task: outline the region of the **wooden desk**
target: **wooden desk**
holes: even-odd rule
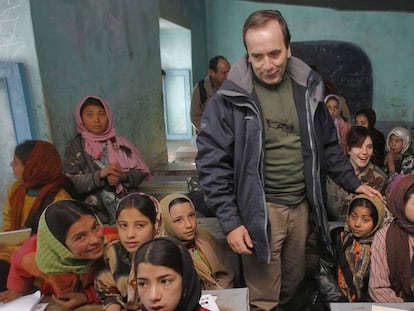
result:
[[[51,297],[44,297],[41,302],[42,303],[48,303],[48,305],[45,310],[46,311],[68,311],[68,309],[64,309],[64,308],[60,306],[55,304],[51,299]],[[80,311],[102,311],[102,309],[103,309],[101,304],[91,304],[89,305],[85,305],[75,309],[73,310]]]
[[[250,310],[249,305],[249,297],[247,288],[232,288],[234,289],[211,290],[205,290],[201,292],[204,294],[211,294],[217,297],[217,304],[222,311],[246,311]],[[69,311],[57,305],[52,302],[50,297],[46,297],[42,299],[42,302],[48,302],[49,304],[45,310],[48,311]],[[78,311],[102,311],[102,305],[85,305],[74,310]]]

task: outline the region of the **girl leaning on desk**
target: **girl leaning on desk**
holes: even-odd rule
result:
[[[102,257],[105,243],[116,239],[116,233],[115,229],[104,227],[88,205],[75,200],[67,199],[50,204],[41,215],[37,234],[26,240],[20,249],[13,254],[11,261],[11,267],[7,282],[8,291],[0,293],[0,301],[8,302],[34,290],[40,288],[43,295],[51,295],[53,302],[70,310],[83,304],[99,302],[94,289],[94,282],[97,266],[97,259]]]

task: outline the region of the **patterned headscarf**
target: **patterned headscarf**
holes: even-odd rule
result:
[[[148,178],[150,178],[150,171],[138,149],[130,142],[125,138],[117,134],[113,125],[112,110],[105,100],[96,96],[87,96],[80,100],[76,107],[75,118],[77,130],[85,141],[85,151],[95,160],[100,159],[103,155],[103,143],[107,143],[108,149],[109,163],[117,163],[125,170],[138,169],[147,174]],[[88,99],[97,99],[102,105],[108,118],[108,127],[102,134],[96,135],[87,130],[83,123],[81,113],[83,105],[87,102]],[[127,147],[132,153],[127,155],[127,154],[121,147]]]
[[[38,193],[30,211],[29,218],[31,218],[34,213],[40,212],[39,208],[41,209],[45,207],[41,205],[48,194],[57,193],[61,188],[64,182],[65,178],[62,172],[62,162],[59,154],[54,145],[45,141],[37,140],[24,166],[23,175],[23,183],[20,184],[12,194],[10,200],[11,211],[12,209],[11,221],[12,229],[14,230],[22,228],[22,212],[26,193],[30,189],[38,190]],[[37,216],[35,220],[34,230],[37,226]]]
[[[375,207],[377,214],[377,221],[374,225],[372,231],[365,236],[360,238],[356,238],[350,229],[348,223],[346,224],[343,235],[343,250],[348,265],[352,273],[353,279],[353,285],[355,285],[356,293],[357,298],[361,298],[361,289],[365,286],[364,281],[369,275],[369,271],[371,252],[371,246],[375,232],[382,227],[385,215],[385,207],[383,202],[379,197],[375,196],[371,198],[364,194],[354,196],[349,205],[350,207],[355,200],[362,199],[370,201]],[[348,290],[351,287],[340,283],[341,288]],[[347,215],[349,216],[349,207]],[[359,244],[357,248],[356,244]]]
[[[414,185],[414,175],[409,175],[403,177],[391,192],[388,199],[388,208],[395,218],[388,229],[386,236],[386,249],[388,264],[390,272],[390,277],[391,288],[406,301],[414,301],[414,294],[411,288],[414,276],[414,261],[410,256],[410,252],[408,240],[409,235],[414,235],[414,223],[407,219],[405,212],[406,204],[404,201],[404,197],[408,189]]]

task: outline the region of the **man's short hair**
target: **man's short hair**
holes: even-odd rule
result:
[[[260,10],[252,13],[246,20],[243,27],[243,42],[246,49],[247,50],[245,39],[246,33],[249,29],[257,28],[267,23],[272,20],[276,20],[280,24],[284,38],[286,48],[288,48],[290,44],[291,37],[289,29],[287,24],[280,11],[276,10]]]
[[[218,56],[215,56],[209,60],[209,69],[214,70],[212,71],[217,72],[217,66],[220,60],[221,59],[228,63],[227,59],[224,57],[220,55],[216,55]]]

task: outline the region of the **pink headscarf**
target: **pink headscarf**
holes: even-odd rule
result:
[[[138,149],[133,144],[123,137],[117,134],[113,126],[112,111],[107,102],[102,98],[95,96],[86,96],[80,100],[76,107],[75,116],[76,126],[77,130],[85,141],[85,151],[95,160],[100,159],[103,155],[103,142],[106,142],[108,147],[108,157],[110,163],[116,163],[120,165],[125,172],[133,169],[137,169],[145,173],[150,177],[150,171]],[[96,135],[88,131],[84,125],[81,116],[81,110],[83,106],[88,98],[93,98],[100,101],[105,110],[108,120],[108,127],[102,134]],[[131,151],[130,157],[119,147],[121,146],[128,147]],[[111,138],[115,138],[116,142],[112,143]]]

